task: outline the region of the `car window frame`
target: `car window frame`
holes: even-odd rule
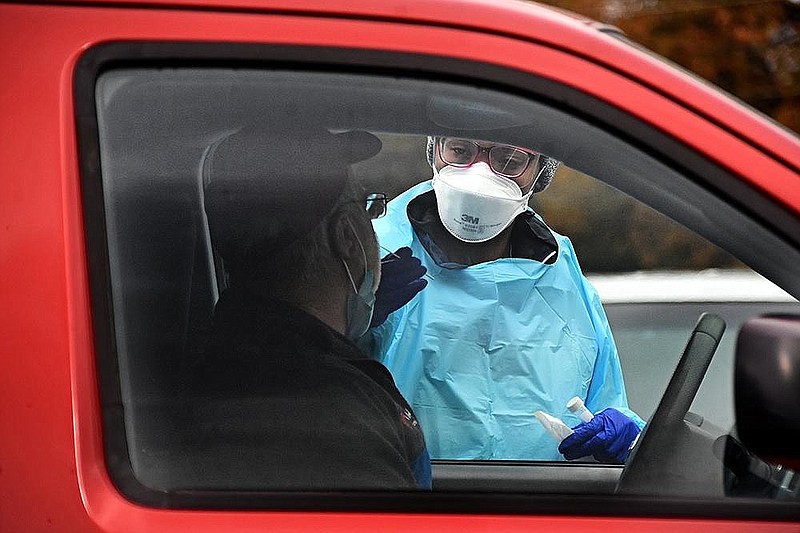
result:
[[[466,83],[535,100],[595,124],[678,171],[701,190],[715,193],[723,201],[739,207],[750,196],[758,200],[742,211],[767,233],[791,248],[791,231],[800,224],[778,203],[759,194],[710,161],[634,117],[584,93],[544,78],[496,66],[455,59],[395,52],[252,44],[133,42],[106,43],[89,49],[80,59],[74,76],[74,87],[79,158],[95,342],[101,401],[106,406],[121,405],[118,363],[115,356],[113,313],[109,301],[109,277],[104,204],[101,184],[94,88],[99,73],[121,66],[248,66],[256,68],[297,68],[302,70],[364,73]],[[662,516],[726,517],[796,519],[800,514],[796,509],[761,501],[698,502],[657,498],[633,499],[617,496],[504,493],[456,493],[410,494],[394,493],[304,494],[271,492],[263,494],[193,491],[170,494],[156,493],[140,485],[124,462],[127,446],[121,415],[112,408],[105,412],[103,422],[107,461],[114,484],[131,500],[147,506],[186,509],[215,507],[229,509],[380,510],[385,511],[515,513],[623,516],[630,515],[630,504],[637,502],[637,515]],[[680,213],[677,202],[663,211]],[[648,198],[648,191],[640,189],[639,193]],[[736,184],[722,193],[724,185]],[[481,501],[480,510],[476,510],[475,501]],[[650,198],[658,204],[664,198]]]

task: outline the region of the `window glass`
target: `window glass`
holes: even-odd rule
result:
[[[583,269],[599,292],[609,319],[622,362],[629,400],[635,411],[647,419],[651,416],[687,341],[687,332],[703,312],[715,312],[727,322],[727,330],[707,372],[691,410],[729,432],[734,426],[734,414],[732,374],[736,335],[744,320],[762,313],[792,312],[798,309],[797,300],[723,250],[637,200],[586,175],[565,166],[546,194],[534,198],[536,210],[574,242]]]
[[[724,251],[634,198],[638,193],[653,206],[678,215],[685,201],[688,224],[698,209],[712,212],[691,229],[726,240],[725,225],[739,215],[667,165],[595,126],[538,102],[483,89],[429,81],[363,75],[217,68],[137,69],[107,70],[98,80],[96,94],[114,347],[118,374],[101,386],[119,389],[119,405],[105,405],[106,412],[123,420],[124,434],[112,438],[128,456],[132,476],[149,491],[205,491],[428,490],[431,482],[426,453],[434,458],[433,490],[482,490],[613,494],[634,437],[655,411],[699,314],[711,311],[726,319],[729,330],[692,405],[705,434],[690,444],[711,458],[713,440],[733,430],[732,361],[734,335],[745,318],[768,311],[798,311],[797,301]],[[560,419],[568,431],[582,421],[566,404],[577,396],[594,415],[613,407],[630,432],[593,457],[590,452],[568,465],[554,437],[534,411]],[[730,477],[719,459],[709,489],[677,484],[676,495],[726,496]],[[435,138],[467,141],[472,152],[441,156]],[[385,194],[390,203],[384,217],[381,201],[374,193]],[[675,468],[698,469],[673,457]]]

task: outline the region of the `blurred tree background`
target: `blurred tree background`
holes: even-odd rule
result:
[[[539,0],[546,4],[563,8],[618,27],[632,40],[715,84],[794,131],[800,131],[800,0]],[[591,178],[563,167],[552,186],[544,193],[533,198],[532,205],[553,228],[572,238],[585,272],[726,268],[744,267],[736,259],[642,204]]]
[[[717,85],[791,129],[800,133],[800,0],[539,0],[545,4],[560,7],[618,27],[632,40],[639,43]]]

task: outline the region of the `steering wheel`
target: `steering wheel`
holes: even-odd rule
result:
[[[640,435],[638,442],[630,454],[615,491],[621,494],[643,494],[666,495],[685,494],[694,492],[707,495],[709,490],[722,490],[722,468],[714,468],[720,461],[713,459],[709,438],[697,425],[684,420],[725,330],[725,322],[717,315],[704,313],[700,317],[692,332],[671,379],[659,404]]]

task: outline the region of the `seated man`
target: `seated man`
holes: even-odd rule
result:
[[[365,207],[365,195],[355,194],[347,179],[349,163],[375,155],[381,143],[368,133],[354,132],[335,135],[324,131],[279,131],[249,129],[231,135],[210,147],[203,164],[205,206],[212,243],[223,262],[229,284],[215,307],[213,330],[206,352],[190,372],[188,387],[191,402],[186,402],[189,442],[184,483],[187,488],[274,490],[399,489],[430,488],[430,464],[421,429],[386,368],[363,354],[350,340],[361,336],[369,325],[374,294],[380,278],[379,252]]]

